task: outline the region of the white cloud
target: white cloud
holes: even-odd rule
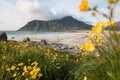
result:
[[[21,11],[23,13],[26,20],[38,19],[41,20],[48,20],[52,18],[53,16],[53,15],[49,7],[45,5],[39,3],[38,0],[32,0],[34,1],[26,0],[19,0],[16,5],[19,11]]]
[[[113,18],[117,21],[118,20],[120,20],[120,8],[118,7],[117,6],[114,10],[113,14]],[[106,8],[102,8],[101,7],[100,12],[106,14],[109,18],[110,14],[110,10],[109,10]],[[98,16],[102,21],[102,19],[107,20],[109,19],[104,19],[106,18],[102,15],[98,14]]]
[[[81,16],[77,15],[79,10],[78,11],[78,6],[77,2],[80,2],[77,0],[73,0],[75,1],[71,0],[67,1],[68,0],[61,0],[59,3],[58,0],[51,0],[46,3],[43,3],[37,0],[19,0],[16,5],[19,11],[24,14],[24,19],[29,20],[37,19],[40,20],[48,20],[61,18],[65,16],[70,16],[79,17]],[[52,4],[49,3],[51,2]]]
[[[22,22],[23,24],[23,19],[22,21],[21,16],[19,13],[17,13],[15,5],[13,2],[6,0],[0,0],[0,30],[17,30],[20,26],[21,28],[21,23],[23,26]]]
[[[117,7],[114,12],[114,17],[117,19],[115,20],[120,20],[120,8],[118,7]]]
[[[0,4],[6,4],[8,2],[5,0],[0,0]]]

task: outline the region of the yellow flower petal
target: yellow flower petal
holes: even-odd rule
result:
[[[112,20],[107,23],[109,27],[114,27],[115,26],[115,22],[116,21]]]
[[[93,12],[92,15],[94,17],[97,15],[96,12]]]
[[[84,76],[83,80],[87,80],[87,78],[88,77]]]
[[[16,66],[12,65],[11,68],[11,70],[15,70]]]
[[[88,38],[93,39],[94,37],[94,33],[92,33],[88,35]]]
[[[86,11],[90,10],[89,4],[87,0],[82,0],[79,6],[78,7],[80,11]]]
[[[119,1],[117,0],[107,0],[107,2],[112,4],[113,3],[117,3]]]
[[[84,44],[80,46],[80,49],[86,51],[91,52],[95,50],[95,49],[94,45],[90,42],[86,42],[88,43],[84,43]]]

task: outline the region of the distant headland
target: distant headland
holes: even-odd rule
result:
[[[52,20],[48,21],[37,20],[33,20],[29,22],[25,25],[19,29],[17,30],[20,31],[66,31],[70,30],[68,31],[73,30],[90,30],[92,26],[93,25],[86,24],[85,22],[76,20],[76,19],[70,16],[65,16],[67,17],[64,17],[61,19]]]

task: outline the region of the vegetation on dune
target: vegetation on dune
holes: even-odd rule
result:
[[[116,30],[115,23],[113,16],[114,7],[118,2],[120,0],[106,0],[109,4],[108,8],[110,11],[110,17],[105,14],[103,14],[97,10],[97,5],[92,8],[90,8],[90,6],[87,0],[82,0],[82,1],[79,6],[80,11],[88,11],[92,10],[94,11],[92,14],[94,17],[97,16],[97,12],[101,14],[109,20],[108,22],[103,22],[105,21],[98,22],[94,27],[93,25],[92,31],[88,36],[88,42],[85,43],[80,46],[76,47],[75,46],[75,50],[81,50],[81,53],[76,55],[70,54],[66,52],[59,52],[54,48],[46,48],[41,46],[35,45],[31,45],[26,43],[22,43],[5,41],[1,41],[0,44],[0,80],[120,80],[120,32]],[[108,27],[108,31],[104,31],[105,27]]]
[[[26,43],[7,42],[5,42],[5,41],[3,42],[4,41],[0,42],[0,79],[3,80],[68,80],[69,76],[70,78],[69,71],[71,70],[81,62],[82,58],[82,55],[80,60],[80,55],[72,55],[68,53],[65,52],[61,53],[57,51],[56,52],[56,48],[52,49],[45,48],[40,46],[32,45],[30,45]]]
[[[109,15],[104,13],[99,12],[99,11],[96,5],[92,8],[90,8],[90,6],[87,0],[82,0],[82,1],[79,6],[80,11],[81,11],[85,12],[93,10],[92,16],[97,16],[97,14],[101,14],[102,15],[109,20],[107,21],[109,22],[103,21],[98,22],[95,26],[92,27],[92,34],[91,32],[88,36],[88,40],[90,40],[86,43],[85,43],[79,47],[84,53],[87,53],[87,57],[85,63],[81,65],[74,68],[75,72],[72,74],[76,75],[74,77],[75,80],[108,80],[120,80],[120,48],[120,34],[118,30],[118,27],[116,30],[115,21],[113,18],[113,15],[114,9],[119,0],[107,0],[107,1],[109,4],[109,6],[107,7],[110,13]],[[107,27],[108,30],[107,31],[103,30]],[[96,58],[93,57],[93,55],[96,55]]]

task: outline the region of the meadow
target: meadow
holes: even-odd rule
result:
[[[83,56],[78,55],[74,55],[70,54],[67,52],[60,52],[56,51],[56,48],[52,49],[47,48],[39,46],[33,45],[32,45],[25,43],[11,42],[1,41],[0,44],[0,80],[66,80],[68,79],[70,75],[69,74],[70,72],[73,68],[81,63],[82,63]]]

